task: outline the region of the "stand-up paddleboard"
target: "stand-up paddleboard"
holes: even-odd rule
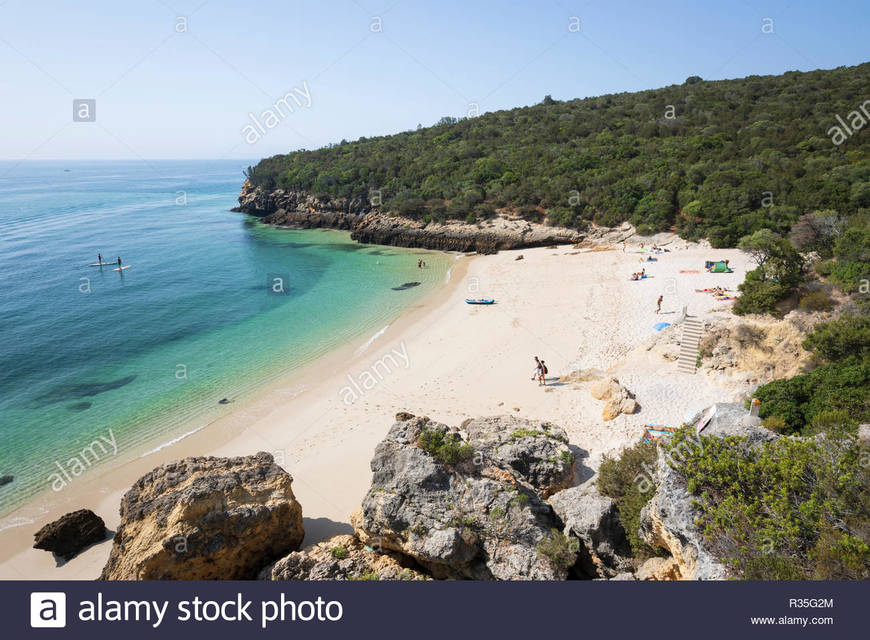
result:
[[[110,266],[118,263],[116,262],[112,262],[108,263],[93,263],[89,264],[89,266],[94,267],[106,266]]]
[[[127,269],[128,269],[133,265],[124,265],[126,266],[121,266],[123,267],[113,269],[113,271],[121,271]],[[117,264],[116,262],[115,264]]]

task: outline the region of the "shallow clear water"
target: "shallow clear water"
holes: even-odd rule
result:
[[[205,424],[233,408],[217,403],[223,398],[237,400],[271,380],[288,374],[346,341],[370,336],[444,281],[452,255],[356,244],[344,233],[321,230],[281,230],[265,227],[250,217],[228,211],[236,202],[245,163],[238,161],[80,162],[0,163],[0,475],[14,475],[14,482],[0,488],[0,513],[7,512],[32,494],[49,489],[58,463],[69,472],[71,459],[85,460],[85,469],[114,457],[111,444],[82,456],[81,451],[99,437],[113,438],[120,452],[178,437],[193,424]],[[110,267],[90,267],[101,251],[105,262],[120,258],[131,267],[121,274]],[[393,287],[415,280],[422,285],[396,292]],[[417,269],[417,255],[425,257],[428,269]]]

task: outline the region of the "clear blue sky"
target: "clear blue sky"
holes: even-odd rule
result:
[[[546,94],[563,99],[666,86],[694,75],[713,80],[851,65],[870,60],[870,5],[865,1],[759,0],[684,1],[544,0],[485,1],[475,0],[320,0],[316,1],[136,0],[0,0],[0,70],[2,139],[0,159],[256,158],[341,140],[390,133],[434,123],[444,115],[465,116],[471,103],[478,103],[481,112],[534,104]],[[305,81],[312,105],[296,109],[253,144],[245,142],[242,131],[251,112],[258,114]],[[72,98],[96,98],[96,123],[72,123]],[[572,16],[580,17],[580,33],[569,31]],[[772,19],[773,33],[763,33],[764,18]],[[373,18],[380,17],[382,31],[372,30]],[[177,16],[187,17],[187,32]]]

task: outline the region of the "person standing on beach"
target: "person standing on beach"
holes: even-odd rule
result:
[[[657,301],[657,305],[656,314],[659,314],[661,309],[661,305],[663,300],[663,295],[660,295]]]
[[[536,365],[531,378],[532,381],[536,380],[539,377],[541,368],[541,362],[538,356],[534,356],[534,358]]]
[[[546,377],[548,370],[546,366],[545,361],[540,360],[539,375],[539,386],[541,385],[546,386]]]

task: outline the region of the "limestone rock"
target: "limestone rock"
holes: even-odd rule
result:
[[[600,400],[609,400],[619,389],[619,383],[617,379],[613,377],[606,377],[592,383],[589,388],[590,395],[595,399]]]
[[[568,446],[568,438],[564,430],[547,422],[536,422],[506,415],[495,417],[481,418],[465,421],[460,428],[467,434],[468,441],[476,451],[508,465],[545,498],[554,493],[571,485],[574,477],[576,461]]]
[[[640,512],[640,534],[647,544],[667,550],[676,561],[679,569],[680,577],[684,579],[711,580],[727,578],[726,569],[704,547],[702,536],[695,526],[695,521],[699,514],[692,504],[692,499],[686,488],[685,478],[669,466],[663,448],[659,447],[655,473],[657,485],[657,491]]]
[[[610,498],[600,495],[594,486],[574,487],[561,491],[550,497],[549,502],[557,515],[564,524],[564,534],[578,538],[581,543],[580,565],[586,575],[609,578],[618,574],[625,564],[625,558],[630,552],[618,511],[614,502]]]
[[[634,579],[646,581],[653,580],[657,581],[674,580],[678,580],[682,578],[678,561],[672,557],[667,558],[657,557],[653,557],[644,562],[638,569]]]
[[[57,520],[43,526],[34,536],[35,540],[34,548],[50,551],[68,561],[85,548],[94,543],[102,541],[106,538],[106,528],[103,520],[92,511],[86,509],[82,509],[66,514]]]
[[[262,452],[253,456],[230,458],[202,457],[188,458],[161,466],[139,479],[122,499],[120,509],[121,520],[109,559],[100,579],[121,580],[164,579],[206,580],[215,579],[252,579],[266,565],[285,554],[298,548],[304,536],[301,507],[291,490],[292,476],[274,463],[271,455]]]
[[[633,573],[629,572],[623,572],[617,574],[608,580],[613,581],[633,581],[637,579]]]
[[[780,439],[780,435],[761,426],[760,418],[753,416],[740,403],[716,403],[713,415],[705,428],[700,432],[700,436],[713,437],[738,436],[747,438],[749,446],[753,447],[765,442]],[[696,425],[707,410],[706,409],[694,416],[690,422]]]
[[[391,551],[367,548],[353,535],[344,534],[335,536],[302,551],[294,551],[280,560],[264,569],[260,574],[260,579],[271,580],[427,580],[427,576],[411,567],[412,563],[399,554]]]
[[[577,558],[558,554],[556,559],[538,549],[563,527],[550,508],[516,469],[498,458],[474,450],[457,432],[423,417],[396,423],[376,449],[371,465],[373,473],[372,486],[363,501],[361,510],[352,516],[352,524],[360,541],[373,547],[395,551],[410,557],[436,578],[465,578],[485,580],[564,579]]]
[[[494,253],[502,249],[548,246],[556,244],[573,244],[582,240],[585,235],[575,230],[529,222],[515,216],[499,214],[494,218],[481,223],[471,224],[456,219],[437,224],[390,214],[373,206],[367,197],[352,198],[322,195],[282,189],[268,190],[245,181],[235,210],[262,217],[265,223],[283,227],[312,228],[319,227],[350,230],[352,239],[362,243],[424,248],[464,252]]]
[[[602,411],[602,417],[605,422],[611,420],[622,414],[634,414],[637,409],[637,404],[630,392],[613,377],[607,377],[596,381],[588,388],[593,398],[607,401]]]

